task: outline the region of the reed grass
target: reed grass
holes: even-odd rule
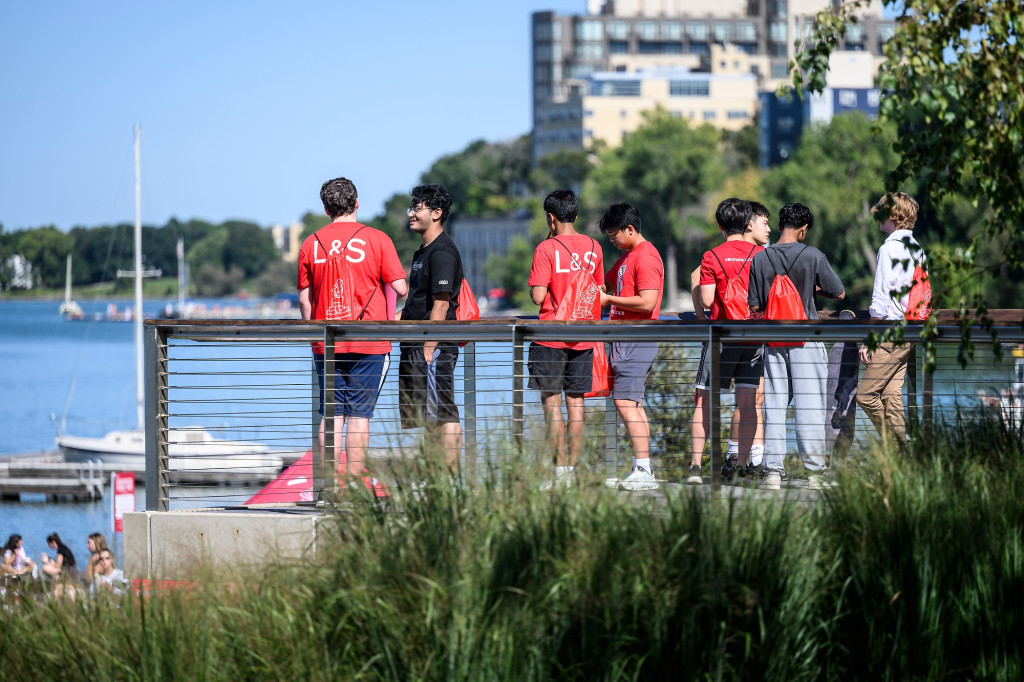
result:
[[[405,493],[397,510],[368,499],[339,508],[328,553],[312,564],[278,564],[228,586],[212,575],[192,588],[141,598],[65,601],[8,598],[0,612],[0,679],[237,680],[325,679],[408,680],[634,680],[661,679],[752,680],[1021,679],[1024,675],[1018,641],[1024,628],[1024,511],[1020,430],[973,418],[916,435],[908,454],[877,453],[842,472],[839,485],[814,506],[788,499],[729,501],[684,493],[657,499],[632,497],[586,486],[555,495],[544,494],[513,458],[477,474],[473,484],[451,485],[444,472],[421,464],[399,474],[399,493],[412,480],[428,479],[428,489],[417,499]]]

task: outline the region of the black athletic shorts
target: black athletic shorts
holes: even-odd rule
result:
[[[402,428],[413,428],[436,424],[455,423],[460,421],[459,411],[455,402],[454,377],[455,366],[458,358],[458,347],[454,345],[438,345],[432,362],[429,367],[424,359],[422,343],[402,343],[399,370],[399,403]]]
[[[582,350],[549,347],[535,343],[531,343],[528,354],[529,387],[542,393],[553,394],[564,392],[568,395],[581,395],[592,390],[593,358],[593,348]]]

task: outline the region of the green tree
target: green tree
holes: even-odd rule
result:
[[[235,221],[231,221],[224,224],[228,236],[223,248],[224,267],[229,269],[233,266],[237,266],[244,272],[246,277],[252,277],[262,272],[270,262],[280,260],[280,256],[274,244],[270,232],[253,223]]]
[[[511,305],[524,311],[536,311],[539,307],[533,303],[527,283],[532,262],[534,246],[523,237],[514,237],[510,242],[507,252],[503,255],[493,254],[487,261],[484,267],[487,276],[497,282],[499,287],[503,288],[506,293],[506,299]]]
[[[920,199],[936,205],[945,196],[963,193],[975,206],[987,201],[991,212],[970,246],[931,258],[931,268],[949,281],[988,273],[1007,278],[1019,275],[1024,256],[1024,234],[1019,228],[1024,221],[1024,119],[1020,103],[1024,98],[1024,68],[1019,41],[1024,17],[1019,0],[992,0],[988,2],[965,2],[961,0],[883,0],[883,5],[897,16],[895,35],[883,47],[885,58],[877,80],[882,93],[878,118],[895,126],[899,163],[887,179],[886,187],[893,191],[914,178],[921,178]],[[804,87],[816,92],[824,88],[829,56],[868,0],[854,0],[818,13],[813,31],[797,47],[793,84],[798,92]],[[972,308],[984,322],[991,295],[984,290],[950,289],[935,291],[940,305],[956,308],[963,317]],[[977,259],[992,243],[998,244],[998,262],[986,265]],[[969,355],[969,326],[962,330]],[[934,317],[926,331],[933,333]]]
[[[635,205],[641,214],[643,234],[671,260],[678,246],[683,262],[697,261],[707,246],[712,227],[705,224],[703,217],[708,193],[720,185],[727,175],[719,147],[721,140],[720,133],[709,125],[691,128],[685,119],[673,117],[660,107],[644,114],[644,124],[624,137],[621,145],[600,155],[597,167],[590,173],[584,192],[585,204],[590,215],[599,216],[607,204],[624,201]],[[688,287],[688,270],[684,276]]]
[[[535,168],[531,171],[530,180],[533,187],[537,189],[539,195],[544,196],[554,190],[567,188],[572,189],[579,194],[593,166],[593,160],[596,156],[595,150],[565,148],[544,156],[539,159]]]
[[[66,269],[66,257],[72,250],[73,242],[70,236],[53,226],[47,226],[19,232],[16,251],[32,264],[34,279],[38,285],[46,287],[58,287],[64,284]]]
[[[483,140],[472,141],[462,152],[443,156],[437,160],[421,176],[420,182],[439,184],[445,187],[453,198],[452,214],[473,215],[491,215],[502,214],[518,206],[516,197],[524,197],[529,188],[530,166],[530,135],[524,135],[510,142],[489,143]]]

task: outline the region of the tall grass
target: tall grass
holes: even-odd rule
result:
[[[328,553],[312,565],[276,565],[230,585],[212,576],[194,589],[150,597],[54,603],[29,598],[5,604],[0,629],[0,678],[140,679],[605,680],[664,679],[844,680],[853,679],[1021,679],[1024,672],[1017,642],[1024,623],[1024,510],[1020,472],[1021,435],[992,421],[976,426],[964,422],[918,437],[909,455],[879,454],[843,475],[839,485],[818,505],[779,500],[723,501],[685,493],[654,501],[587,487],[552,496],[542,493],[513,461],[484,472],[472,485],[450,486],[440,470],[405,471],[403,481],[429,477],[430,487],[420,499],[403,495],[400,508],[383,508],[368,498],[338,510]]]

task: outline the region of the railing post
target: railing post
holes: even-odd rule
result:
[[[524,388],[525,376],[524,350],[525,336],[519,323],[513,323],[513,333],[512,338],[513,348],[513,443],[515,451],[521,454],[523,445],[524,429],[524,400],[525,392]]]
[[[333,505],[337,499],[337,464],[335,456],[335,442],[342,437],[334,432],[335,402],[335,329],[328,324],[324,329],[324,438],[323,453],[324,499]]]
[[[470,473],[475,471],[477,463],[477,387],[476,364],[475,342],[469,342],[463,349],[463,399],[465,408],[464,443],[466,471]]]
[[[721,462],[721,405],[719,383],[721,348],[721,332],[719,327],[709,323],[709,344],[707,357],[709,373],[708,394],[710,415],[708,441],[710,445],[710,467],[712,491],[717,493],[721,486],[720,474]]]
[[[914,422],[918,422],[917,397],[918,384],[917,379],[917,343],[912,343],[908,354],[907,369],[907,406],[910,420]]]
[[[150,326],[146,328],[145,339],[145,465],[146,511],[169,511],[168,451],[167,436],[168,423],[167,352],[166,332],[159,328]]]
[[[926,370],[923,374],[923,394],[922,398],[924,427],[926,437],[930,438],[933,432],[933,373]]]
[[[326,478],[324,472],[324,452],[319,441],[319,431],[322,417],[319,412],[319,402],[320,388],[315,368],[311,361],[310,370],[311,389],[310,394],[310,415],[313,488],[313,494],[314,503],[322,501]]]

